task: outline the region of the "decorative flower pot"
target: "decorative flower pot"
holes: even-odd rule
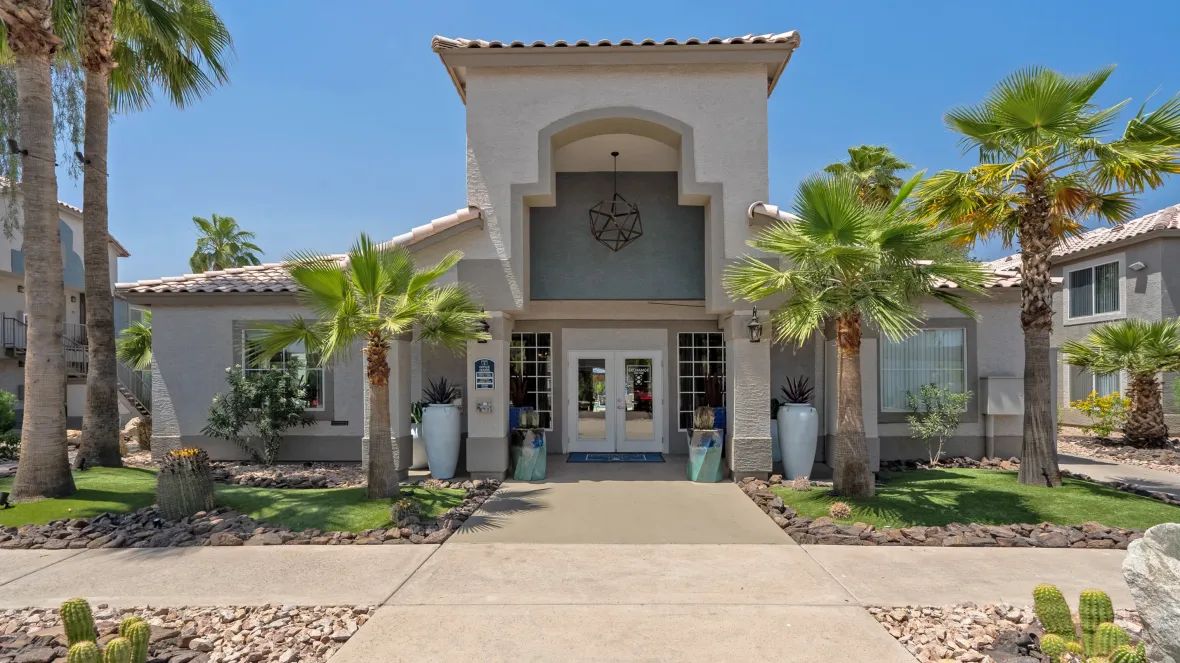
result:
[[[792,479],[801,476],[810,476],[815,460],[818,429],[818,416],[815,408],[808,404],[787,404],[780,407],[777,417],[779,442],[785,478]]]
[[[521,481],[536,481],[545,479],[547,468],[547,448],[544,430],[525,430],[523,434],[523,441],[516,464],[513,479]]]
[[[460,426],[461,420],[458,408],[452,404],[431,404],[423,410],[421,429],[431,476],[437,479],[449,479],[455,476],[460,444]]]
[[[717,429],[709,430],[693,430],[690,437],[688,452],[687,478],[691,481],[713,483],[722,481],[724,473],[723,448],[724,432]]]
[[[410,469],[415,470],[427,469],[428,465],[428,460],[424,440],[421,432],[422,424],[411,424],[411,433],[413,441],[412,452],[412,459]]]
[[[722,437],[724,439],[724,433],[727,429],[727,413],[725,407],[714,408],[714,428],[723,432]]]

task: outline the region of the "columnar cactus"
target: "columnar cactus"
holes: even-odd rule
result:
[[[156,494],[158,506],[164,517],[170,520],[179,520],[193,515],[201,511],[210,511],[214,506],[213,482],[208,456],[204,450],[193,448],[185,448],[168,452],[164,457],[159,468]]]
[[[76,598],[65,601],[61,606],[60,613],[69,645],[73,645],[85,641],[97,641],[97,635],[90,606],[85,599]]]
[[[1095,638],[1097,630],[1100,624],[1114,621],[1114,610],[1111,600],[1107,594],[1100,590],[1091,589],[1082,591],[1079,601],[1079,616],[1081,624],[1083,646],[1088,656],[1100,655],[1102,652],[1097,651],[1095,645]]]
[[[104,652],[104,663],[131,663],[132,659],[132,645],[128,639],[121,637],[116,637],[106,644]]]
[[[1077,640],[1077,634],[1074,626],[1070,609],[1063,595],[1058,588],[1049,584],[1040,584],[1034,590],[1034,609],[1046,632],[1052,634],[1056,634],[1068,642]]]
[[[1124,629],[1110,622],[1100,623],[1096,630],[1094,638],[1094,650],[1091,655],[1102,656],[1109,656],[1114,650],[1120,646],[1129,644],[1130,640],[1129,636]]]
[[[1128,644],[1121,645],[1114,650],[1110,655],[1108,659],[1109,663],[1147,663],[1147,657],[1144,644],[1141,641],[1136,648]]]
[[[1066,652],[1067,641],[1059,635],[1050,633],[1042,637],[1040,641],[1040,651],[1047,656],[1050,663],[1059,663],[1062,655]]]
[[[121,624],[119,630],[120,636],[128,640],[132,646],[131,663],[146,663],[151,632],[151,626],[139,617],[130,617]]]
[[[92,641],[83,641],[72,645],[69,649],[66,659],[67,663],[101,663],[101,656],[100,651],[96,643]]]

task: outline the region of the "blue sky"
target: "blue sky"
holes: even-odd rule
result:
[[[421,2],[354,0],[327,11],[322,0],[221,0],[216,3],[237,41],[231,84],[189,110],[177,111],[165,106],[115,120],[110,139],[110,228],[134,256],[120,263],[121,281],[185,273],[195,237],[190,218],[215,213],[232,216],[256,234],[270,261],[297,249],[344,251],[360,230],[387,238],[465,205],[464,109],[429,42],[433,34],[503,40],[702,37],[799,30],[803,41],[769,103],[771,202],[790,204],[797,182],[860,143],[886,144],[907,160],[931,171],[969,166],[940,119],[948,107],[979,101],[994,82],[1023,65],[1040,64],[1075,73],[1112,63],[1120,66],[1098,99],[1108,105],[1132,97],[1134,108],[1157,89],[1160,100],[1180,90],[1180,58],[1176,53],[1175,27],[1180,21],[1180,3],[1159,0],[1113,8],[1109,2],[967,2],[631,1],[626,2],[478,1]],[[1180,202],[1180,180],[1140,197],[1142,213]],[[81,185],[61,176],[60,198],[81,205]],[[1001,246],[979,246],[980,258],[1004,255]]]

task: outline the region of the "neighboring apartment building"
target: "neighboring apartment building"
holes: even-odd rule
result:
[[[66,400],[68,427],[80,429],[85,400],[88,345],[86,330],[87,305],[84,285],[82,209],[59,201],[59,227],[62,245],[65,304],[62,342],[66,349],[67,379]],[[10,237],[0,232],[0,345],[4,353],[0,356],[0,388],[17,394],[18,423],[23,412],[24,396],[24,361],[26,346],[26,313],[29,306],[24,293],[25,263],[22,231],[17,227]],[[113,288],[118,276],[118,259],[129,257],[129,253],[114,237],[110,237],[108,251],[110,262],[110,281]],[[115,305],[116,330],[125,328],[132,313],[125,300],[117,299]],[[125,397],[120,402],[121,418],[127,420],[135,411],[134,405]],[[0,216],[7,214],[7,192],[0,192]],[[18,195],[18,210],[15,216],[19,226],[23,226]]]
[[[1096,327],[1107,322],[1126,319],[1160,320],[1175,319],[1180,308],[1180,205],[1174,205],[1122,224],[1095,229],[1061,243],[1053,252],[1052,275],[1062,279],[1062,288],[1054,292],[1053,347],[1060,348],[1066,341],[1083,339]],[[1063,422],[1069,424],[1086,423],[1086,417],[1069,407],[1069,403],[1086,398],[1092,391],[1104,396],[1116,391],[1125,394],[1128,382],[1126,374],[1094,374],[1061,361],[1058,376],[1058,402]],[[1173,384],[1178,376],[1170,373],[1162,375],[1165,418],[1172,432],[1180,431],[1180,411],[1173,399]],[[1021,263],[1019,253],[990,263],[996,269],[1017,269]]]

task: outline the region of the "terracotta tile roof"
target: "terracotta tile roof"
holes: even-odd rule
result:
[[[1053,251],[1053,258],[1065,257],[1085,251],[1109,245],[1113,245],[1135,237],[1140,237],[1151,233],[1170,230],[1180,230],[1180,203],[1154,212],[1144,216],[1118,225],[1101,227],[1085,233],[1079,237],[1067,239],[1059,244]],[[1021,262],[1020,254],[1016,253],[993,261],[989,264],[1000,268],[1019,269]]]
[[[296,292],[298,287],[285,268],[285,263],[278,262],[259,265],[206,272],[202,273],[116,284],[116,291],[121,294],[177,293],[225,293]],[[434,220],[391,239],[387,244],[410,246],[468,221],[483,218],[482,212],[478,207],[470,206],[454,213]],[[345,255],[332,256],[343,261]]]
[[[800,42],[799,34],[795,31],[755,35],[751,34],[725,38],[714,37],[705,39],[691,38],[682,41],[672,38],[661,40],[646,38],[638,41],[627,39],[616,41],[605,39],[593,41],[587,40],[578,40],[572,43],[562,40],[551,42],[540,40],[530,42],[516,41],[506,42],[436,36],[431,41],[432,50],[439,52],[444,49],[465,48],[591,48],[595,47],[656,46],[728,45],[747,44],[789,44],[797,47]]]

